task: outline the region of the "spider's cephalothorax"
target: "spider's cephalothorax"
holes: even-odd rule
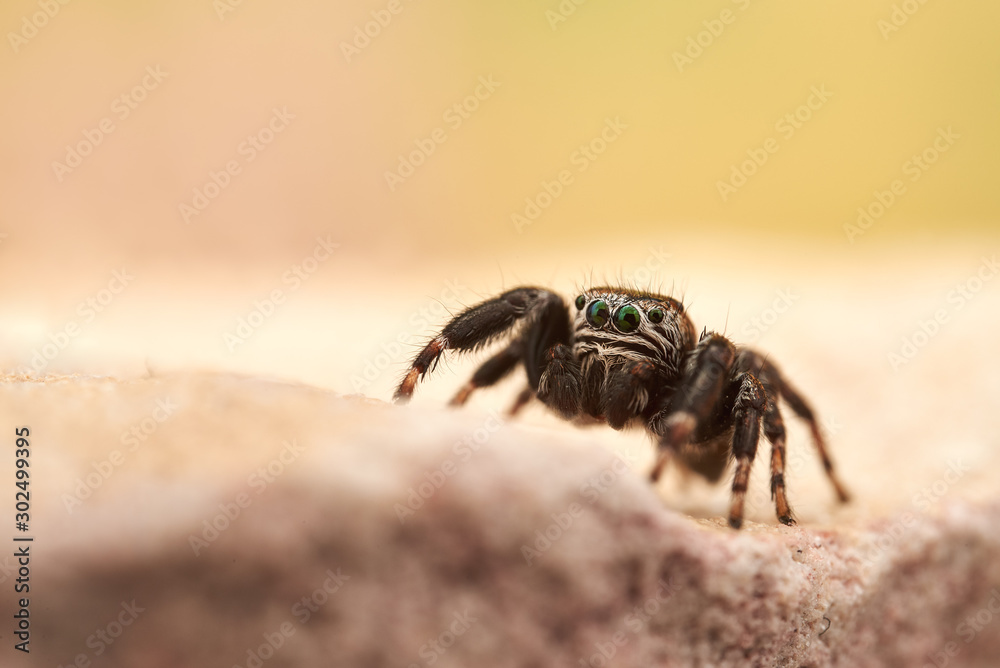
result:
[[[786,382],[775,366],[758,353],[735,345],[724,336],[707,330],[698,335],[682,304],[671,297],[621,288],[599,287],[586,290],[575,299],[573,316],[560,296],[541,288],[519,287],[461,312],[417,355],[395,394],[396,402],[410,398],[418,379],[428,372],[446,350],[471,351],[503,337],[507,345],[483,364],[451,402],[461,406],[475,389],[492,385],[523,363],[529,384],[509,411],[513,414],[534,397],[568,419],[605,422],[616,429],[640,422],[658,442],[658,456],[650,477],[655,483],[670,457],[714,482],[723,475],[731,456],[736,462],[728,524],[737,529],[742,525],[744,499],[761,428],[771,444],[771,489],[779,522],[794,524],[784,487],[785,431],[778,405],[779,397],[808,424],[826,472],[841,502],[849,498],[836,476],[815,417],[807,402]]]

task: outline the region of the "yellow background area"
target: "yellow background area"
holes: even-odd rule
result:
[[[94,372],[125,359],[128,372],[149,364],[221,366],[307,378],[340,387],[347,376],[315,374],[314,356],[365,349],[357,368],[404,328],[413,341],[443,323],[447,312],[521,281],[572,290],[571,283],[630,277],[653,288],[676,285],[720,304],[704,318],[720,329],[730,307],[758,313],[780,289],[813,275],[863,274],[892,291],[914,286],[893,261],[928,279],[916,298],[938,300],[995,249],[1000,207],[996,184],[1000,158],[999,5],[983,1],[807,3],[794,1],[449,3],[431,0],[266,3],[256,0],[162,2],[18,0],[0,8],[0,129],[0,278],[5,286],[2,362],[21,367],[123,268],[136,277],[45,370]],[[306,312],[282,326],[282,309],[235,353],[222,337],[276,288]],[[313,252],[318,236],[338,245],[338,252],[294,295],[281,277]],[[737,291],[763,275],[761,299],[748,303]],[[855,228],[860,206],[875,214],[868,228]],[[933,273],[944,257],[957,268],[944,276]],[[652,282],[634,274],[637,266],[656,270]],[[448,280],[459,280],[467,291],[448,292]],[[428,303],[439,310],[417,317]]]

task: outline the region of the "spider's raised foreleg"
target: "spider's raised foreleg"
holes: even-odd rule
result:
[[[554,346],[567,344],[569,337],[569,314],[561,300],[549,300],[538,308],[522,335],[479,367],[470,380],[453,398],[449,404],[456,406],[464,404],[474,390],[493,385],[505,377],[520,363],[524,363],[529,379],[529,386],[521,392],[509,412],[510,417],[514,415],[535,396],[546,369],[550,363],[550,352]],[[562,369],[558,363],[548,370],[556,383]],[[566,405],[566,400],[562,398],[561,403]]]
[[[787,382],[774,364],[769,361],[761,354],[751,350],[740,350],[737,365],[739,369],[751,371],[762,383],[777,411],[778,396],[782,397],[797,415],[808,423],[814,443],[825,471],[840,501],[845,502],[849,500],[850,496],[838,478],[827,450],[826,444],[814,413],[807,401]],[[780,426],[781,458],[784,462],[784,425],[769,427],[777,432],[777,426]],[[768,416],[764,415],[765,433],[774,445],[778,444],[768,431]],[[776,487],[774,462],[776,455],[772,452],[772,494]],[[783,488],[783,475],[781,480]]]
[[[569,332],[568,313],[560,297],[548,291],[531,287],[521,287],[510,290],[495,298],[468,308],[450,321],[416,356],[394,395],[395,402],[404,402],[412,396],[417,381],[432,369],[442,354],[447,350],[472,351],[484,346],[509,333],[517,325],[528,321],[529,328],[521,338],[523,354],[530,382],[542,355],[536,348],[548,339],[563,337],[568,342]],[[503,371],[504,357],[490,372]],[[538,370],[532,387],[537,387]],[[552,318],[553,312],[560,317]]]

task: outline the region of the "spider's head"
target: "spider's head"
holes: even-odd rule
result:
[[[576,321],[578,331],[585,322],[590,329],[607,331],[622,334],[634,334],[644,330],[660,329],[657,325],[669,326],[678,320],[685,318],[682,303],[672,298],[659,295],[628,290],[621,288],[599,287],[585,291],[576,298],[575,303],[577,311]]]
[[[693,348],[696,340],[693,324],[679,301],[670,297],[622,288],[596,287],[584,291],[575,299],[576,314],[574,322],[574,350],[582,359],[611,358],[643,359],[666,364],[669,368],[677,368],[684,352]]]

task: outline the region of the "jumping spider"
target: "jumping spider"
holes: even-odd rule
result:
[[[837,478],[811,407],[762,354],[736,345],[721,334],[704,330],[699,337],[680,300],[652,293],[613,287],[594,287],[576,297],[574,317],[558,294],[536,287],[518,287],[463,311],[446,325],[416,357],[393,397],[397,403],[410,399],[418,379],[432,369],[445,350],[474,351],[504,336],[507,346],[483,364],[450,403],[462,406],[475,389],[495,384],[522,362],[529,382],[510,410],[513,415],[534,397],[567,419],[603,422],[618,430],[639,420],[658,443],[658,455],[649,478],[655,483],[671,458],[714,483],[722,477],[732,456],[736,462],[728,524],[736,530],[742,526],[745,493],[762,426],[771,447],[771,491],[780,523],[794,525],[784,482],[786,432],[778,406],[779,396],[808,425],[825,470],[841,502],[849,500],[847,492]]]

